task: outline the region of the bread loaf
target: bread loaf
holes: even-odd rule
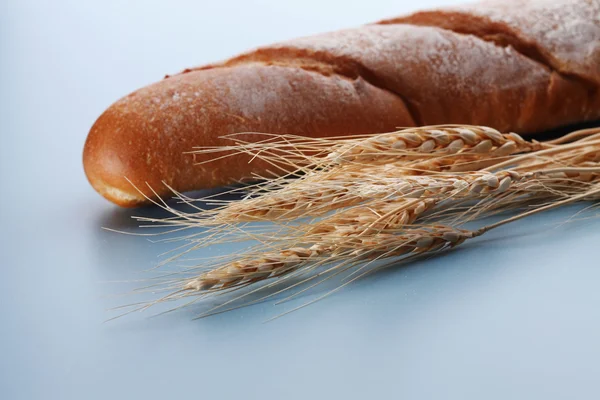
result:
[[[407,126],[455,123],[485,125],[504,131],[527,133],[600,118],[600,0],[495,0],[465,6],[418,13],[352,29],[303,38],[260,48],[223,62],[187,70],[134,92],[116,102],[101,115],[91,129],[84,148],[83,161],[88,180],[101,195],[122,206],[135,206],[144,202],[144,198],[126,179],[150,195],[146,182],[162,196],[170,193],[162,181],[181,192],[229,184],[264,170],[267,166],[259,162],[248,163],[244,156],[234,157],[196,166],[200,159],[187,153],[194,147],[230,144],[222,135],[243,132],[260,132],[318,137],[384,132]]]

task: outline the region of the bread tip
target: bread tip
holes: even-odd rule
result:
[[[137,194],[120,189],[116,187],[100,183],[96,180],[93,184],[91,180],[90,182],[95,190],[106,199],[121,207],[128,208],[133,208],[148,204],[148,200],[140,194]]]
[[[84,146],[83,157],[83,163],[84,171],[89,182],[94,189],[106,199],[119,206],[129,208],[140,206],[149,202],[135,187],[128,179],[133,177],[135,171],[130,170],[121,162],[117,152],[122,151],[120,147],[111,142],[116,139],[111,131],[107,131],[112,125],[106,123],[106,111],[95,123],[91,128]]]

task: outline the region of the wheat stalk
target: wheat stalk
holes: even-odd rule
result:
[[[448,227],[436,226],[436,231],[430,231],[424,228],[416,229],[400,235],[381,233],[366,237],[353,236],[348,240],[341,240],[337,243],[315,244],[308,248],[302,247],[294,247],[276,252],[263,254],[261,258],[235,261],[228,266],[215,269],[189,280],[184,284],[183,289],[189,291],[199,291],[224,289],[236,284],[242,286],[291,273],[318,261],[327,253],[331,254],[335,257],[352,256],[355,262],[368,259],[382,253],[395,257],[410,254],[418,254],[442,248],[447,245],[458,245],[472,234],[467,231]]]
[[[437,198],[441,196],[448,198],[474,198],[503,193],[508,190],[523,190],[530,181],[543,179],[544,187],[549,189],[563,183],[565,179],[585,181],[591,179],[592,174],[588,172],[566,173],[526,172],[532,169],[528,166],[495,172],[446,173],[420,176],[406,175],[394,168],[390,168],[386,165],[367,168],[357,171],[337,170],[313,175],[308,179],[293,181],[278,190],[268,191],[257,197],[252,197],[242,201],[228,203],[226,206],[209,212],[194,215],[196,224],[208,226],[262,220],[286,221],[309,216],[313,217],[323,215],[335,209],[346,208],[377,199],[420,198]],[[595,166],[588,157],[570,156],[576,159],[576,165],[585,166]]]
[[[458,154],[483,155],[489,158],[503,157],[519,152],[528,152],[543,149],[544,145],[538,142],[527,142],[520,136],[514,133],[502,134],[495,129],[479,126],[434,126],[430,127],[413,128],[391,133],[377,135],[361,141],[334,146],[327,158],[335,163],[349,162],[374,163],[380,163],[400,157],[405,157],[413,153],[420,155]]]
[[[526,141],[516,134],[502,134],[490,128],[474,126],[433,126],[407,129],[397,132],[352,139],[344,139],[341,144],[331,140],[290,137],[273,137],[267,141],[243,144],[226,149],[252,153],[257,157],[298,169],[285,178],[271,179],[265,183],[251,188],[243,202],[226,203],[221,207],[192,217],[200,224],[213,224],[260,220],[288,220],[304,216],[318,216],[339,208],[355,205],[362,201],[365,194],[372,192],[371,188],[383,187],[400,176],[424,175],[440,172],[455,172],[472,171],[491,167],[495,164],[506,161],[507,155],[552,148],[552,145]],[[303,161],[289,162],[290,154],[303,158]],[[304,156],[308,149],[321,155],[320,157]],[[343,160],[364,161],[361,165],[342,163]],[[283,155],[270,155],[274,150],[285,148]],[[316,171],[297,166],[310,164]],[[335,160],[334,165],[329,164],[331,160]],[[423,156],[431,156],[424,161]],[[301,173],[306,174],[298,178]]]
[[[244,153],[277,163],[288,165],[293,162],[295,166],[318,166],[327,163],[339,164],[349,162],[384,163],[391,159],[396,160],[403,158],[411,159],[441,155],[484,155],[490,158],[502,157],[516,153],[536,151],[553,145],[532,141],[526,141],[516,133],[503,134],[489,127],[465,125],[435,125],[429,126],[409,128],[394,132],[374,135],[357,135],[349,137],[319,138],[309,138],[290,135],[276,135],[256,134],[267,138],[250,142],[241,140],[238,134],[224,136],[236,144],[228,146],[205,147],[197,148],[192,153],[198,155],[217,153],[226,153],[216,158],[229,157]],[[214,158],[203,162],[211,162]]]
[[[498,174],[470,175],[461,179],[454,178],[450,180],[426,178],[436,183],[428,190],[424,190],[419,184],[419,193],[418,199],[384,200],[376,204],[370,203],[368,207],[360,207],[352,208],[310,225],[301,235],[301,240],[305,247],[296,246],[275,252],[267,252],[256,258],[242,259],[204,273],[186,284],[185,289],[204,290],[212,288],[228,288],[235,284],[244,285],[283,275],[304,267],[315,260],[325,256],[337,257],[349,249],[354,249],[368,255],[371,249],[384,243],[402,243],[403,251],[414,252],[444,242],[443,238],[451,238],[448,226],[440,230],[438,225],[434,225],[436,230],[425,235],[423,228],[403,232],[428,210],[432,210],[444,197],[433,196],[433,192],[443,193],[454,192],[449,198],[471,199],[488,196],[492,196],[507,192],[512,185],[527,182],[528,186],[522,186],[514,192],[538,194],[545,191],[551,191],[551,183],[564,181],[566,174],[580,173],[587,177],[590,171],[578,169],[558,169],[545,172],[531,173],[522,176],[512,171],[506,171]],[[421,238],[418,246],[405,245],[405,242],[411,242],[408,238]],[[580,193],[582,189],[587,189],[588,185],[578,185],[575,193]],[[385,232],[402,230],[402,235],[393,235]],[[446,241],[457,244],[463,236],[459,235],[455,240]],[[600,172],[597,167],[593,172],[596,176]],[[405,254],[396,251],[389,255]],[[514,203],[514,196],[508,201]],[[356,255],[355,251],[348,254]]]
[[[142,219],[147,222],[159,222],[181,230],[199,227],[212,227],[206,232],[179,237],[186,243],[170,262],[196,249],[223,241],[253,239],[261,243],[248,251],[207,264],[194,265],[174,275],[168,275],[162,288],[170,293],[156,302],[187,297],[200,298],[205,295],[233,290],[263,282],[255,290],[305,275],[304,283],[328,273],[334,275],[353,267],[356,275],[374,260],[403,259],[454,247],[497,227],[532,214],[577,201],[598,199],[600,191],[600,140],[596,131],[574,132],[563,140],[546,143],[529,142],[513,134],[503,134],[485,127],[435,126],[352,139],[342,138],[338,141],[272,137],[261,143],[236,145],[228,149],[245,152],[275,164],[286,164],[294,170],[290,175],[254,185],[240,201],[220,203],[218,199],[206,199],[219,206],[208,212],[198,207],[192,214],[175,210],[163,202],[155,202],[175,215],[167,220]],[[464,229],[464,223],[477,221],[508,211],[521,211],[519,215],[473,230]],[[279,225],[276,230],[237,224],[250,221],[270,221]],[[193,205],[190,199],[179,194],[180,199]],[[282,154],[292,157],[293,161],[286,160]],[[313,274],[318,268],[325,271]]]
[[[435,204],[435,200],[427,199],[425,200],[410,200],[399,202],[382,201],[377,204],[373,204],[367,209],[360,208],[352,209],[336,214],[329,218],[310,225],[306,232],[303,232],[301,240],[305,247],[293,246],[280,251],[267,253],[259,258],[242,261],[236,261],[223,267],[212,270],[191,281],[188,286],[206,289],[216,287],[225,288],[237,283],[243,285],[272,277],[280,276],[302,267],[315,258],[335,254],[342,248],[343,244],[370,233],[399,228],[413,223],[417,217],[429,209]]]

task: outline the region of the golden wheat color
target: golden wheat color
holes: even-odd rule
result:
[[[408,129],[397,132],[352,138],[310,139],[294,136],[267,135],[267,139],[253,143],[241,142],[231,135],[234,145],[223,148],[207,148],[194,150],[223,157],[238,153],[245,153],[273,164],[273,177],[257,177],[258,183],[228,192],[243,196],[238,200],[226,201],[214,196],[194,200],[175,192],[176,198],[194,207],[192,213],[176,210],[163,201],[155,203],[173,213],[173,217],[161,220],[142,218],[138,220],[168,226],[179,232],[203,227],[202,233],[187,233],[178,238],[184,242],[177,254],[168,258],[168,263],[183,258],[195,250],[215,244],[235,240],[248,240],[257,243],[244,252],[188,267],[175,274],[171,273],[151,289],[167,291],[167,295],[135,309],[144,309],[157,302],[192,297],[192,302],[207,295],[253,287],[211,309],[209,313],[221,311],[252,293],[278,285],[284,286],[277,293],[294,288],[302,292],[340,273],[348,272],[354,280],[376,268],[377,261],[386,260],[395,262],[451,248],[494,228],[524,217],[569,203],[600,198],[600,129],[579,131],[550,142],[527,141],[513,133],[503,134],[488,127],[444,125]],[[507,212],[516,214],[491,224],[484,221]],[[466,223],[479,224],[478,228],[466,229]]]

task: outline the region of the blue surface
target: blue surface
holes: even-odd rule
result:
[[[145,238],[108,233],[99,227],[136,230],[131,213],[156,214],[156,210],[127,211],[115,208],[96,195],[85,180],[80,161],[84,138],[92,122],[109,103],[128,91],[187,66],[218,59],[260,43],[351,25],[410,10],[398,1],[353,1],[324,3],[316,1],[176,2],[168,6],[163,2],[38,2],[13,0],[0,4],[0,173],[2,193],[0,212],[1,255],[0,280],[0,399],[29,399],[292,398],[442,398],[446,399],[567,398],[598,398],[600,369],[600,305],[598,246],[600,239],[600,220],[592,219],[560,225],[578,209],[572,207],[503,227],[451,253],[372,275],[311,306],[266,324],[265,320],[323,293],[324,288],[281,306],[268,302],[194,322],[198,307],[156,318],[140,313],[105,324],[107,308],[133,300],[109,295],[138,288],[141,283],[108,281],[142,279],[168,245],[149,243]],[[208,249],[203,256],[232,250]],[[441,2],[419,2],[422,7]]]

